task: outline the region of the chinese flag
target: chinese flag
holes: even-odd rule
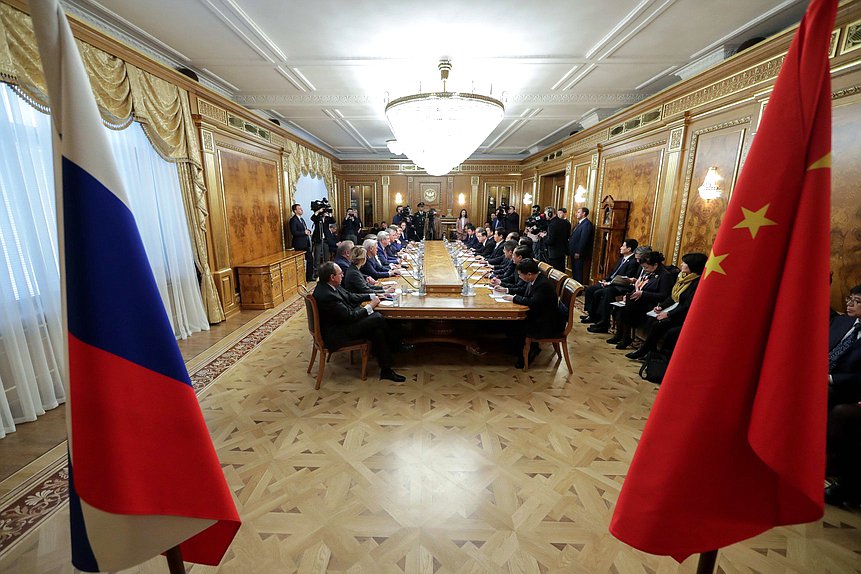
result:
[[[684,560],[688,555],[722,548],[777,526],[818,520],[823,514],[827,380],[831,103],[828,51],[838,0],[812,0],[791,45],[716,238],[701,284],[620,494],[610,528],[612,535],[640,550]]]

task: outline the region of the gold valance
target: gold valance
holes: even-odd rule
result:
[[[318,179],[323,179],[328,191],[333,192],[333,185],[332,164],[329,158],[298,143],[291,140],[287,144],[288,155],[286,160],[288,175],[288,180],[292,190],[295,194],[297,182],[300,176],[308,176]]]
[[[207,215],[205,183],[203,177],[200,151],[191,114],[188,93],[176,86],[91,45],[76,40],[99,108],[106,125],[115,129],[124,129],[134,120],[141,123],[145,133],[156,151],[166,160],[177,164],[196,264],[201,277],[201,292],[211,323],[223,321],[224,317],[208,262],[205,234],[205,224]],[[30,17],[9,5],[0,3],[0,80],[8,82],[35,107],[45,112],[49,110],[46,85]]]

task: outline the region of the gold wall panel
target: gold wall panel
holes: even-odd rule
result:
[[[607,159],[604,164],[601,196],[611,195],[614,199],[631,201],[631,208],[629,215],[627,237],[635,238],[642,244],[648,244],[651,240],[656,196],[664,153],[663,141],[661,147],[627,154]]]
[[[225,202],[231,258],[232,266],[278,252],[283,250],[281,216],[278,192],[279,169],[276,162],[263,160],[241,153],[220,149],[218,154],[221,168],[221,177]]]
[[[694,252],[709,253],[727,207],[738,172],[740,157],[748,124],[741,124],[718,131],[704,134],[696,139],[693,163],[689,170],[692,175],[687,187],[688,201],[683,224],[679,255]],[[720,197],[712,200],[703,200],[699,195],[698,188],[703,182],[708,170],[712,166],[717,168],[719,174],[723,179],[719,184],[724,193]],[[753,206],[757,209],[762,206]]]
[[[831,248],[831,266],[833,273],[833,280],[831,292],[831,307],[845,313],[844,300],[852,286],[861,284],[861,193],[861,145],[858,135],[861,131],[861,100],[857,99],[844,105],[836,106],[833,111],[832,143],[833,147],[832,164]]]

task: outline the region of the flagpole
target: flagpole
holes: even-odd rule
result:
[[[170,574],[186,574],[186,570],[184,564],[180,547],[178,545],[169,549],[164,553],[167,560]]]
[[[696,574],[713,574],[717,562],[718,550],[705,552],[700,554],[697,567]]]

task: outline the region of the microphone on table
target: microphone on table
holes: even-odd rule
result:
[[[400,277],[404,279],[413,289],[418,289],[407,277],[406,275],[400,275]]]

